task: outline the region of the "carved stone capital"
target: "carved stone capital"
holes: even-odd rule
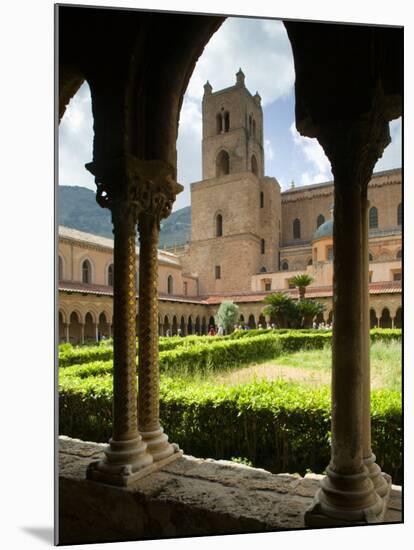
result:
[[[154,217],[158,221],[170,215],[176,195],[184,189],[174,178],[174,168],[166,162],[157,160],[141,160],[132,155],[125,155],[119,158],[106,161],[98,161],[87,164],[86,168],[94,175],[97,188],[96,200],[100,206],[111,210],[114,224],[118,219],[136,225],[139,214],[143,211]]]
[[[385,148],[390,142],[389,123],[385,120],[380,112],[373,111],[360,116],[358,119],[329,122],[318,128],[317,137],[330,161],[336,184],[356,185],[360,187],[362,191],[367,185],[372,176],[372,172],[376,163],[383,153]]]

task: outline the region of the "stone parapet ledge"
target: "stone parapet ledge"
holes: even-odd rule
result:
[[[303,477],[297,474],[273,474],[267,471],[222,460],[204,459],[185,456],[125,488],[107,485],[86,479],[86,468],[91,461],[103,458],[104,445],[76,440],[61,436],[59,442],[59,544],[66,544],[167,538],[176,537],[280,531],[305,528],[304,515],[319,487],[321,475],[309,474]],[[401,487],[393,486],[385,523],[402,522]]]

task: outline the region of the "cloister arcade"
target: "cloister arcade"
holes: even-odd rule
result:
[[[114,229],[114,264],[113,323],[114,353],[113,433],[103,460],[89,464],[87,478],[99,483],[126,486],[181,456],[179,449],[170,443],[160,423],[157,344],[159,317],[176,326],[181,313],[158,308],[156,259],[160,220],[168,216],[181,186],[176,180],[176,144],[179,115],[184,93],[196,62],[207,42],[223,21],[224,17],[125,11],[59,6],[60,23],[59,46],[59,116],[85,78],[91,87],[94,122],[93,161],[86,166],[95,176],[98,204],[111,210]],[[334,179],[334,306],[331,459],[319,490],[303,521],[309,526],[363,524],[383,521],[391,488],[389,476],[382,473],[371,448],[368,263],[368,215],[367,186],[375,164],[390,141],[389,121],[402,115],[402,29],[284,21],[292,48],[295,68],[296,127],[303,136],[316,137],[331,162]],[[62,312],[62,324],[67,318],[79,335],[81,323],[85,323],[84,334],[92,334],[92,325],[98,323],[101,311],[71,311]],[[139,368],[137,385],[135,355],[130,351],[136,347],[135,254],[137,227],[140,235],[138,354]],[[187,318],[188,332],[192,332],[204,317],[191,312]],[[259,315],[243,310],[244,317],[257,323]],[[386,311],[382,313],[383,322],[389,323]]]
[[[112,299],[96,299],[96,306],[91,306],[94,298],[72,300],[67,299],[62,293],[59,310],[59,343],[69,342],[74,345],[98,341],[104,338],[111,338],[113,334],[113,322]],[[206,335],[210,327],[216,325],[214,317],[220,304],[209,305],[201,303],[192,303],[159,299],[158,336],[176,336],[179,328],[182,335]],[[388,296],[378,296],[371,299],[370,308],[370,328],[402,328],[402,309],[399,298]],[[264,328],[272,322],[269,317],[262,314],[264,304],[262,300],[254,303],[238,303],[240,312],[238,322],[242,326],[252,329],[260,327]],[[314,319],[318,323],[332,323],[332,301],[328,298],[320,298],[319,301],[325,306],[325,310]],[[136,330],[138,334],[139,308],[137,304],[136,321]]]

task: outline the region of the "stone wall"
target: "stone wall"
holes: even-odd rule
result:
[[[265,532],[298,529],[304,529],[304,514],[319,486],[321,475],[309,474],[303,478],[297,474],[272,474],[264,470],[228,462],[184,456],[158,471],[138,481],[128,488],[115,487],[86,480],[85,474],[88,463],[102,457],[103,445],[59,437],[59,545],[113,541],[119,541]],[[394,485],[385,522],[401,522],[401,488]]]

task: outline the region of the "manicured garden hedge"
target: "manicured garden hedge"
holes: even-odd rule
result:
[[[228,459],[235,456],[245,457],[258,467],[263,467],[275,472],[297,472],[304,474],[308,468],[316,472],[323,472],[329,461],[330,400],[329,389],[310,389],[282,382],[257,382],[235,387],[215,386],[208,384],[192,384],[162,376],[160,392],[160,414],[162,423],[171,440],[179,444],[188,455]],[[62,377],[60,391],[60,433],[85,440],[107,441],[111,435],[112,399],[112,377],[107,374],[85,378],[66,375]],[[401,393],[386,390],[372,392],[372,429],[373,449],[382,468],[393,476],[394,483],[401,483],[402,434]]]
[[[194,353],[194,360],[203,364],[211,364],[211,355],[216,355],[215,351],[208,354],[204,346],[215,347],[218,343],[241,342],[253,339],[261,338],[264,347],[263,354],[256,357],[258,359],[264,359],[269,358],[269,339],[276,340],[280,339],[281,351],[296,351],[302,349],[314,349],[322,347],[326,343],[330,342],[332,335],[331,331],[315,330],[287,330],[258,329],[246,331],[237,331],[231,335],[222,337],[196,336],[160,338],[159,343],[159,352],[176,350],[182,352],[182,357],[187,359],[190,355]],[[59,354],[59,366],[62,367],[112,359],[113,354],[112,347],[108,345],[84,347],[73,347],[65,344]],[[371,342],[401,339],[401,329],[372,329],[371,334]],[[237,357],[249,355],[247,347],[241,355],[237,346],[233,348],[224,346],[224,357],[230,349],[234,349],[236,354],[231,364],[237,363]],[[261,350],[255,343],[251,349]],[[171,364],[167,355],[166,363]],[[177,354],[175,361],[181,356]]]

